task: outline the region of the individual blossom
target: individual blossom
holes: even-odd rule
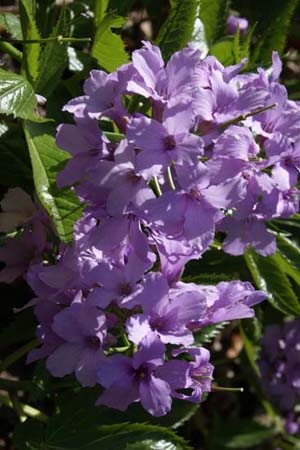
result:
[[[211,385],[214,368],[210,362],[210,354],[208,350],[202,347],[197,348],[185,348],[173,351],[171,355],[175,357],[184,354],[188,357],[187,360],[173,359],[169,361],[164,365],[158,368],[157,372],[163,379],[167,381],[171,388],[171,395],[176,398],[198,403],[203,399],[203,394],[211,391]]]
[[[125,411],[132,402],[140,401],[143,407],[153,416],[162,416],[171,410],[171,390],[169,384],[160,377],[155,375],[155,371],[158,367],[163,365],[165,360],[165,347],[158,337],[152,334],[147,336],[140,342],[138,350],[132,358],[117,354],[102,360],[98,368],[98,381],[106,388],[95,404],[102,405]]]
[[[127,330],[129,339],[137,344],[146,336],[153,333],[158,336],[163,343],[182,345],[188,346],[194,343],[194,339],[192,333],[187,325],[196,318],[200,316],[205,307],[205,296],[198,291],[192,290],[188,290],[187,286],[181,289],[180,288],[175,291],[171,291],[166,278],[159,274],[152,273],[146,276],[142,291],[136,300],[142,307],[143,314],[133,315],[127,322]]]
[[[154,176],[160,175],[173,161],[180,164],[184,161],[189,161],[191,165],[197,162],[197,158],[203,153],[203,142],[201,138],[190,132],[194,122],[194,114],[191,105],[183,101],[180,103],[176,103],[170,107],[165,109],[162,123],[156,120],[145,117],[141,117],[133,118],[128,126],[127,137],[130,143],[134,144],[137,148],[141,150],[137,155],[136,164],[137,171],[144,175],[148,179]]]
[[[238,281],[232,281],[228,282],[221,282],[214,286],[203,285],[194,287],[202,290],[200,292],[205,294],[206,300],[206,308],[202,310],[202,312],[197,321],[196,318],[190,326],[193,329],[200,328],[221,322],[231,320],[254,317],[254,313],[253,306],[265,300],[266,296],[265,292],[255,290],[251,283]]]
[[[236,34],[238,28],[240,31],[241,35],[243,35],[247,33],[249,25],[247,18],[242,17],[238,17],[234,15],[230,15],[227,20],[227,25],[229,34],[233,35]]]
[[[57,348],[48,358],[46,364],[48,369],[53,376],[60,377],[70,374],[74,372],[78,380],[82,386],[91,386],[95,385],[97,380],[96,371],[100,359],[104,357],[102,348],[107,329],[105,314],[96,307],[91,305],[81,297],[79,292],[70,306],[65,308],[54,316],[52,326],[53,332],[62,339],[62,343]]]

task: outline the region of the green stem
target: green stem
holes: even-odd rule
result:
[[[169,184],[171,188],[171,189],[175,191],[176,189],[172,176],[171,169],[169,166],[167,169],[167,179]]]
[[[39,346],[39,342],[37,339],[33,339],[35,340],[30,341],[3,360],[1,364],[0,365],[0,372],[7,369],[10,366],[19,359],[25,355],[31,350],[37,346],[38,344]]]
[[[0,50],[8,54],[14,59],[20,62],[22,61],[22,52],[20,51],[11,44],[9,42],[5,42],[0,40]]]
[[[15,44],[22,44],[20,45],[27,44],[39,44],[46,43],[52,41],[57,41],[58,43],[71,42],[90,42],[93,40],[90,38],[82,38],[64,37],[60,35],[58,36],[45,38],[29,40],[6,39],[2,38],[1,37],[0,42],[7,42]]]
[[[18,412],[28,417],[30,417],[40,421],[44,423],[47,423],[48,419],[47,415],[41,411],[29,405],[18,402]],[[4,405],[10,408],[14,409],[14,406],[12,401],[7,397],[1,394],[0,395],[0,402]]]
[[[274,108],[278,106],[277,103],[273,103],[273,104],[260,108],[257,109],[248,113],[243,114],[233,119],[223,123],[217,127],[222,129],[234,124],[235,124],[248,118],[249,117],[262,113],[266,111]]]

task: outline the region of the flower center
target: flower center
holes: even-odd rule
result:
[[[89,335],[91,336],[86,336],[85,339],[86,345],[90,348],[95,350],[99,349],[101,343],[99,338],[98,337],[94,335]]]
[[[132,292],[132,287],[130,283],[123,283],[120,285],[120,289],[121,295],[126,296],[130,295]]]
[[[194,187],[190,189],[190,194],[192,198],[196,200],[200,200],[201,198],[201,192],[195,187]]]
[[[131,171],[128,171],[127,176],[126,175],[127,180],[133,184],[137,184],[140,181],[141,177],[142,176],[137,175],[133,170],[129,170]]]
[[[168,151],[173,150],[176,148],[176,144],[175,137],[173,135],[169,135],[165,137],[163,141],[164,147],[165,150]]]

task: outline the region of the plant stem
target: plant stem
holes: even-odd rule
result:
[[[60,35],[58,36],[45,38],[29,40],[6,39],[0,38],[0,42],[7,42],[15,44],[22,44],[20,45],[27,44],[39,44],[46,43],[52,41],[57,41],[58,43],[71,42],[90,42],[93,40],[90,38],[82,38],[64,37]]]
[[[22,52],[20,51],[11,44],[8,42],[7,42],[0,40],[0,50],[10,55],[11,57],[19,62],[23,61],[22,60]]]
[[[0,365],[0,371],[6,370],[7,368],[19,359],[25,355],[32,349],[39,345],[39,341],[37,339],[33,339],[33,340],[27,343],[3,360],[1,364]]]
[[[28,417],[30,417],[45,423],[48,421],[48,417],[46,414],[39,410],[29,405],[25,404],[22,403],[18,401],[18,412]],[[5,396],[0,394],[0,402],[6,406],[10,408],[14,409],[14,407],[13,403],[9,398]]]
[[[249,117],[262,113],[266,111],[274,108],[278,106],[277,103],[273,103],[273,104],[260,108],[259,108],[255,110],[241,115],[233,119],[223,123],[217,127],[222,129],[234,124],[235,124],[248,118]]]

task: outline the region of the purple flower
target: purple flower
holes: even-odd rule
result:
[[[238,28],[240,29],[241,35],[242,35],[246,34],[249,25],[247,19],[242,17],[238,17],[233,15],[230,15],[227,20],[228,32],[233,35],[236,33]]]
[[[98,161],[108,156],[109,154],[108,145],[109,141],[100,130],[98,126],[97,120],[85,119],[77,120],[77,125],[65,124],[59,125],[57,129],[56,142],[59,147],[71,153],[73,158],[68,161],[62,171],[58,173],[57,183],[59,187],[73,184],[83,178],[88,171],[94,168]]]
[[[173,161],[180,164],[184,161],[189,161],[191,164],[196,162],[198,157],[203,153],[203,142],[201,138],[189,132],[193,126],[194,120],[193,110],[189,104],[183,101],[165,109],[162,123],[155,120],[144,117],[134,118],[128,126],[127,135],[129,142],[133,144],[142,151],[137,155],[136,164],[137,171],[141,173],[149,180],[152,176],[161,174]]]
[[[156,106],[155,111],[158,116],[160,115],[160,106],[168,102],[171,98],[180,97],[192,97],[196,82],[193,76],[196,68],[200,61],[200,52],[188,47],[174,54],[165,67],[161,54],[160,49],[149,42],[144,42],[144,46],[140,49],[134,52],[132,56],[133,66],[136,70],[136,74],[132,79],[128,81],[127,89],[132,93],[139,94],[147,98],[150,97],[154,100]]]
[[[137,258],[133,255],[128,258],[126,265],[120,267],[110,264],[104,262],[97,265],[88,275],[87,279],[90,284],[96,286],[88,295],[88,301],[92,304],[104,309],[112,302],[117,303],[120,307],[131,308],[140,303],[137,297],[142,290],[143,289],[142,284],[138,283],[142,278],[144,273],[144,266],[140,264]]]
[[[253,306],[263,301],[266,297],[266,293],[262,291],[256,291],[249,282],[232,281],[230,282],[221,282],[214,286],[196,286],[206,297],[206,308],[202,310],[201,315],[196,322],[189,325],[194,329],[199,327],[201,328],[213,324],[229,320],[253,317],[254,313]]]
[[[129,339],[137,344],[147,335],[153,333],[159,336],[163,343],[190,345],[194,342],[193,336],[187,325],[200,315],[205,306],[205,296],[198,291],[192,290],[188,290],[188,285],[183,288],[172,292],[165,277],[157,273],[146,276],[142,293],[138,296],[137,301],[143,308],[143,314],[133,315],[127,322],[127,330]]]
[[[83,386],[94,386],[96,383],[96,368],[103,356],[102,344],[106,333],[106,319],[104,314],[96,307],[91,305],[86,301],[82,302],[79,294],[70,306],[55,315],[52,326],[53,331],[64,341],[48,358],[46,365],[51,374],[58,377],[62,377],[75,372],[77,378]]]
[[[179,360],[172,360],[166,363],[157,369],[156,373],[165,380],[167,381],[171,388],[171,395],[176,398],[187,400],[197,403],[201,402],[202,397],[204,392],[210,392],[211,388],[212,376],[214,369],[213,365],[209,363],[210,357],[210,352],[206,349],[201,347],[199,348],[191,348],[176,350],[172,352],[173,357],[184,353],[190,357],[191,361]],[[192,392],[188,393],[190,389]]]
[[[119,354],[104,359],[98,367],[98,380],[106,389],[95,404],[102,405],[125,411],[131,402],[141,401],[142,406],[153,416],[161,416],[166,414],[171,408],[171,403],[170,388],[167,382],[155,375],[155,370],[164,363],[165,346],[161,342],[155,335],[149,335],[141,341],[138,351],[134,355],[132,359]]]

